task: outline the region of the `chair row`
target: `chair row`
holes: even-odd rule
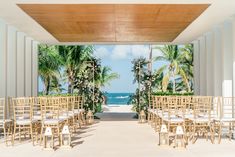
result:
[[[235,119],[235,98],[221,97],[199,96],[152,96],[151,105],[148,110],[148,120],[159,134],[159,135],[163,132],[168,133],[167,139],[167,143],[169,146],[172,142],[175,147],[176,143],[177,135],[181,135],[184,142],[182,146],[186,146],[191,139],[194,144],[199,136],[203,136],[207,139],[210,137],[212,143],[214,143],[215,137],[218,136],[218,141],[220,144],[222,135],[224,134],[228,135],[230,140],[231,140],[234,129]]]
[[[14,146],[15,139],[19,139],[20,142],[22,137],[29,136],[34,145],[39,139],[41,145],[43,135],[47,127],[51,127],[54,137],[58,137],[58,141],[60,144],[60,134],[62,129],[64,125],[68,125],[71,132],[76,132],[76,129],[85,123],[84,111],[83,106],[83,96],[69,96],[67,97],[32,97],[10,98],[8,101],[8,107],[10,111],[7,112],[6,106],[6,100],[3,98],[0,99],[0,129],[4,131],[2,131],[6,142],[11,141]]]

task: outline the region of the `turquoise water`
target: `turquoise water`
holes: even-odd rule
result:
[[[116,104],[121,105],[126,105],[130,98],[130,95],[134,94],[132,93],[107,93],[105,94],[107,98],[107,105],[112,105]]]

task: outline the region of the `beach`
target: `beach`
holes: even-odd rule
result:
[[[133,105],[123,105],[114,104],[110,105],[103,105],[102,108],[103,112],[116,112],[119,113],[117,112],[128,113],[133,112],[132,109]]]

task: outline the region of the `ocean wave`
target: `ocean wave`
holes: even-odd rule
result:
[[[128,96],[118,96],[114,98],[121,99],[125,99],[130,97]]]

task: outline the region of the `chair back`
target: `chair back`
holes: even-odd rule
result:
[[[220,118],[221,118],[221,109],[222,97],[213,97],[212,100],[212,104],[211,117],[213,118],[217,118],[215,119]]]
[[[200,118],[204,118],[208,119],[209,122],[211,118],[212,102],[212,97],[210,96],[196,96],[194,97],[193,97],[194,113],[194,117],[195,119]]]
[[[20,120],[24,120],[29,119],[27,120],[32,120],[32,103],[33,99],[29,97],[20,97],[18,98],[12,98],[13,107],[14,119],[15,121]]]
[[[79,110],[79,109],[83,109],[83,107],[84,101],[83,96],[75,96],[74,99],[74,109]]]
[[[64,96],[66,97],[59,97],[60,102],[59,103],[60,116],[61,115],[68,116],[68,97]]]
[[[235,117],[234,113],[235,115],[234,98],[232,97],[223,97],[220,99],[222,99],[220,107],[221,109],[221,116],[219,117],[224,118],[233,118]]]
[[[60,108],[60,98],[58,97],[47,97],[45,103],[41,105],[42,109],[42,121],[43,121],[47,119],[57,119],[58,121],[59,117],[60,113],[61,113]]]
[[[168,119],[170,120],[171,118],[180,117],[184,117],[184,110],[179,100],[180,97],[172,96],[168,96],[166,99],[166,103]]]
[[[74,96],[69,96],[68,99],[68,112],[74,112],[75,98]]]
[[[6,118],[6,113],[5,106],[6,106],[5,102],[5,98],[0,98],[0,121],[3,121],[4,122]],[[3,124],[5,123],[0,123],[0,125]]]

